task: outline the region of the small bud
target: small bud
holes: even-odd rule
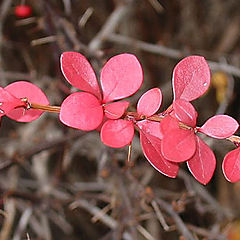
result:
[[[15,7],[15,16],[19,18],[25,18],[29,17],[32,13],[32,8],[28,5],[19,5]]]

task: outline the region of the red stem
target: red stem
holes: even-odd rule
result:
[[[154,115],[149,117],[143,116],[145,115],[140,115],[136,112],[125,112],[124,116],[123,117],[128,119],[132,119],[135,121],[144,120],[148,120],[153,121],[160,122],[163,120],[164,116],[162,115]],[[28,108],[42,110],[42,111],[51,112],[60,113],[60,106],[42,105],[43,104],[32,103],[28,103]],[[233,135],[227,138],[226,139],[232,142],[237,145],[239,145],[240,143],[240,137],[235,135]],[[180,121],[179,125],[181,128],[189,130],[193,129],[193,128],[181,122]],[[195,129],[197,132],[198,127],[196,127]]]

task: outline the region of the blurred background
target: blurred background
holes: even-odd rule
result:
[[[217,159],[217,169],[211,182],[205,187],[190,176],[185,164],[181,164],[181,171],[176,179],[167,178],[152,168],[142,153],[137,132],[134,141],[130,167],[126,165],[127,153],[128,149],[111,149],[102,144],[96,131],[86,133],[69,128],[61,124],[56,113],[44,113],[40,119],[28,124],[18,123],[4,117],[1,121],[0,154],[0,240],[18,240],[24,239],[39,240],[118,240],[123,239],[128,240],[217,239],[240,240],[240,183],[230,184],[225,180],[221,170],[222,159],[234,146],[229,142],[204,139],[215,152]],[[29,81],[37,85],[46,93],[52,105],[59,105],[68,94],[75,90],[66,81],[60,71],[59,58],[63,51],[78,51],[87,57],[98,75],[103,65],[111,56],[124,52],[133,53],[139,58],[144,70],[144,84],[138,93],[131,98],[133,109],[141,94],[152,87],[160,87],[163,93],[164,102],[161,110],[165,109],[172,101],[171,77],[173,68],[179,60],[188,55],[202,55],[207,59],[212,71],[212,83],[208,93],[193,103],[199,113],[198,126],[217,113],[225,113],[239,120],[240,108],[240,36],[239,32],[240,20],[240,2],[235,0],[172,0],[31,0],[0,0],[0,83],[3,88],[10,83],[19,80]],[[31,8],[23,13],[14,9],[23,3]]]

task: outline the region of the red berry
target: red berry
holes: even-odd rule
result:
[[[25,18],[30,16],[32,12],[32,8],[28,5],[19,5],[15,7],[15,16],[19,18]]]

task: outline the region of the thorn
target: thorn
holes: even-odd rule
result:
[[[132,146],[132,141],[128,147],[128,154],[126,162],[126,168],[133,167],[134,163],[134,162],[131,161]]]
[[[127,162],[130,163],[131,159],[132,146],[132,142],[131,142],[128,148],[128,153]]]
[[[30,240],[30,237],[28,233],[25,235],[27,236],[27,240]]]

